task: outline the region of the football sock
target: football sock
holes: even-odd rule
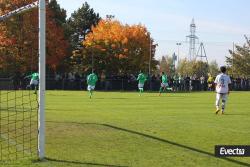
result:
[[[224,112],[225,108],[225,100],[222,100],[222,112]]]
[[[163,89],[163,87],[160,87],[159,93],[162,93]]]
[[[219,110],[219,106],[216,106],[216,110],[218,111]]]
[[[92,91],[90,89],[89,94],[90,99],[92,96]]]

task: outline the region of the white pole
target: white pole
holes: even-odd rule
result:
[[[179,48],[181,44],[182,43],[176,43],[176,44],[178,48],[178,55],[177,62],[179,66],[180,57],[179,52]]]
[[[150,33],[149,34],[149,45],[150,43],[149,48],[150,46],[149,51],[149,78],[151,74],[151,61],[152,57],[151,59],[152,55],[151,56],[152,52],[152,46],[150,45],[152,45]]]
[[[235,47],[235,43],[233,41],[233,49],[232,62],[232,74],[234,77],[234,57]]]
[[[151,66],[152,52],[152,45],[151,36],[149,32],[149,40],[150,44],[149,48],[150,46],[149,51],[149,75],[148,73],[149,77],[148,75],[149,79],[149,89],[151,90],[152,85],[151,84]]]
[[[45,63],[46,59],[46,30],[45,32],[46,24],[46,5],[45,0],[39,0],[39,82],[40,80],[39,87],[39,102],[38,121],[38,155],[40,160],[44,159],[45,157],[45,75],[46,67]]]

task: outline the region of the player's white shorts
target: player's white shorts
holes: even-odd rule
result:
[[[95,86],[88,85],[87,90],[90,91],[95,89]]]
[[[217,93],[216,96],[216,106],[219,106],[220,100],[224,101],[224,103],[226,103],[228,94],[226,93]]]
[[[38,80],[35,80],[31,79],[30,84],[30,85],[34,85],[37,86],[38,84]]]
[[[169,86],[168,83],[161,83],[161,87],[168,87]]]
[[[138,84],[138,88],[143,88],[144,86],[144,84]]]

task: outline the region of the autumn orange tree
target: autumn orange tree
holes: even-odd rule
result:
[[[38,69],[38,9],[33,9],[18,15],[12,17],[5,21],[0,23],[0,30],[5,30],[0,32],[0,68],[8,72],[13,72],[18,71],[22,72],[33,71]],[[47,52],[47,66],[51,69],[56,70],[57,67],[67,54],[68,43],[64,36],[64,31],[61,25],[57,24],[55,20],[55,14],[53,10],[50,6],[47,6],[46,38]],[[4,14],[17,8],[29,4],[35,0],[1,0],[1,6],[0,13]]]
[[[109,73],[116,73],[114,74],[123,73],[137,73],[140,69],[148,73],[149,60],[154,70],[156,66],[157,62],[154,58],[154,51],[152,54],[150,59],[150,45],[153,45],[153,41],[150,37],[149,33],[146,28],[142,25],[122,25],[119,21],[111,19],[106,19],[100,21],[96,27],[92,27],[92,32],[87,35],[84,43],[84,48],[81,52],[76,58],[77,60],[81,59],[81,63],[85,65],[85,68],[90,68],[92,63],[92,55],[94,60],[94,68],[99,72],[104,70]]]

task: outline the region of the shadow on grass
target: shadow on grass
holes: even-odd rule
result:
[[[48,161],[62,163],[66,163],[80,165],[86,165],[95,166],[99,166],[108,167],[106,166],[111,167],[128,167],[126,166],[113,165],[107,164],[102,164],[96,163],[86,162],[74,161],[66,160],[62,160],[51,158],[45,158],[45,162]],[[42,162],[44,161],[39,161]],[[39,162],[38,160],[37,162]]]
[[[47,122],[54,123],[66,123],[70,124],[85,125],[92,125],[103,126],[117,130],[132,134],[141,136],[147,138],[164,143],[174,145],[174,146],[182,148],[195,152],[205,155],[210,156],[214,158],[218,158],[219,157],[215,157],[215,155],[209,152],[208,152],[195,148],[181,144],[165,139],[160,138],[158,137],[143,133],[127,129],[111,125],[107,124],[89,123],[71,122],[57,122],[49,121]],[[240,165],[249,167],[250,165],[249,163],[243,162],[229,158],[225,157],[220,157],[220,159],[234,163]]]
[[[190,150],[196,152],[206,155],[211,156],[216,158],[218,158],[214,156],[214,154],[201,150],[188,146],[180,144],[175,142],[160,138],[146,134],[130,130],[122,128],[107,124],[101,124],[101,125],[115,129],[126,132],[138,135],[155,140],[166,143],[179,147]],[[249,167],[250,165],[249,163],[247,163],[239,161],[233,159],[225,158],[227,157],[222,157],[220,158],[230,162],[235,163],[240,165]]]

